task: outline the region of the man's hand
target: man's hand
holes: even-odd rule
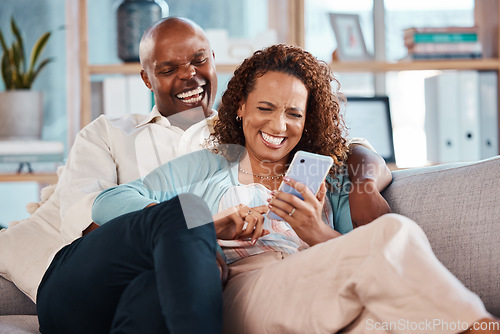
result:
[[[100,227],[100,226],[93,222],[83,231],[82,235],[85,235],[91,232]]]

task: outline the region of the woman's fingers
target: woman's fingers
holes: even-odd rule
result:
[[[326,186],[323,181],[317,195],[315,195],[303,184],[292,179],[289,179],[285,182],[295,189],[303,196],[304,200],[303,200],[296,196],[282,191],[275,191],[272,193],[273,197],[268,201],[270,210],[271,210],[286,221],[290,223],[290,217],[297,218],[298,215],[306,220],[317,211],[322,209],[326,193]]]
[[[234,232],[232,238],[235,239],[239,238],[244,229],[245,222],[244,219],[243,220],[239,211],[232,214],[231,215],[231,220],[234,225]]]
[[[264,218],[260,213],[259,216],[257,218],[257,222],[255,226],[255,228],[252,235],[251,243],[254,244],[256,243],[257,239],[261,237],[263,233],[263,226]]]
[[[319,202],[324,203],[324,202],[326,195],[327,191],[325,182],[324,181],[321,185],[317,194],[316,197],[317,198]]]
[[[296,190],[301,194],[305,201],[309,201],[313,198],[315,198],[315,196],[310,190],[307,186],[302,183],[288,177],[284,177],[283,180],[284,182]]]

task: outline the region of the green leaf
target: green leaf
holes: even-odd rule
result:
[[[23,56],[21,52],[21,48],[18,44],[17,42],[14,42],[12,46],[13,63],[17,69],[20,73],[24,72],[23,63]]]
[[[12,74],[10,70],[10,63],[6,52],[5,51],[2,55],[1,61],[2,77],[5,84],[6,91],[7,90],[13,89]]]
[[[11,29],[15,39],[11,45],[7,45],[3,34],[0,29],[0,44],[3,50],[0,62],[2,73],[1,78],[5,83],[6,89],[28,89],[32,87],[33,82],[40,72],[53,59],[45,59],[37,66],[37,62],[47,43],[51,34],[50,32],[44,33],[35,43],[31,51],[29,59],[29,68],[27,62],[28,59],[25,53],[24,43],[21,32],[14,18],[15,17],[11,17]]]
[[[30,63],[29,72],[32,72],[34,68],[36,62],[43,51],[51,35],[51,33],[50,32],[46,32],[36,41],[32,49]]]
[[[12,15],[11,20],[11,28],[16,40],[19,47],[20,60],[24,69],[26,68],[25,56],[24,43],[20,30],[15,21],[14,17]]]

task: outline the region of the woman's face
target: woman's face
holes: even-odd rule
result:
[[[270,162],[287,163],[289,154],[301,139],[304,128],[308,95],[308,90],[301,80],[294,76],[279,72],[268,72],[257,78],[254,90],[250,93],[238,111],[238,116],[242,117],[242,125],[245,138],[245,146],[251,159],[256,159],[261,162]]]

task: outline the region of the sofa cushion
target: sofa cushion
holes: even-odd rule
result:
[[[393,211],[411,218],[423,228],[438,259],[471,290],[479,295],[484,302],[488,311],[496,316],[500,315],[500,258],[500,157],[460,166],[456,164],[400,171],[393,172],[393,182],[383,193]]]
[[[0,276],[14,282],[16,286],[34,301],[36,300],[36,296],[37,288],[42,278],[45,271],[49,265],[52,255],[54,254],[65,245],[61,236],[60,229],[60,220],[58,216],[59,210],[57,198],[53,194],[47,202],[34,212],[31,217],[14,225],[11,225],[6,229],[0,231]]]
[[[18,316],[10,315],[0,316],[0,333],[31,334],[40,334],[37,316],[31,315],[16,315]]]

